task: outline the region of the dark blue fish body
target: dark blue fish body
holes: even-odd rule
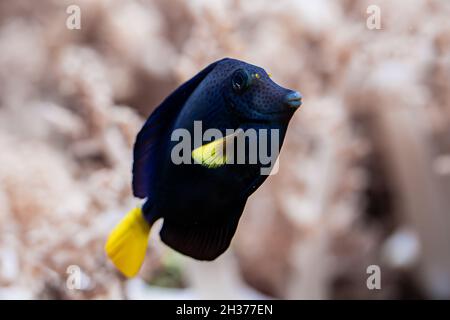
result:
[[[262,163],[231,164],[225,164],[213,168],[204,165],[189,163],[175,164],[172,160],[172,150],[180,142],[171,140],[172,132],[177,129],[186,129],[194,138],[194,121],[201,121],[202,131],[209,129],[219,129],[225,138],[227,129],[278,129],[279,135],[278,146],[281,148],[290,119],[301,103],[301,96],[296,92],[282,87],[273,82],[262,68],[237,60],[227,58],[213,63],[172,93],[151,115],[139,133],[135,145],[133,171],[133,191],[135,196],[147,199],[143,211],[146,220],[151,223],[160,218],[165,219],[160,234],[163,242],[182,253],[201,260],[213,260],[226,250],[234,234],[247,199],[264,181],[267,176],[261,174]],[[249,158],[249,147],[246,143],[246,157]],[[269,133],[267,144],[270,150],[271,141]],[[192,150],[199,147],[191,141]]]

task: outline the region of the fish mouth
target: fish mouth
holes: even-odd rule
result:
[[[287,107],[295,109],[299,108],[302,104],[302,95],[297,91],[293,91],[291,92],[285,96],[284,103],[285,103]]]
[[[297,108],[293,106],[279,110],[268,112],[262,112],[250,106],[247,107],[254,112],[259,116],[263,117],[268,116],[276,116],[283,117],[292,115],[293,113]],[[298,105],[299,107],[301,104],[301,100],[298,102],[291,102],[294,104],[300,103]]]
[[[262,112],[256,109],[249,105],[245,106],[257,117],[253,117],[246,112],[239,111],[234,104],[230,99],[225,99],[229,105],[232,112],[243,121],[248,121],[256,123],[269,123],[280,119],[289,118],[297,108],[284,108],[283,110],[279,110],[271,112]]]

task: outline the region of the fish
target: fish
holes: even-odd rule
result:
[[[197,260],[212,261],[227,250],[235,233],[247,200],[267,178],[273,168],[273,161],[269,163],[269,173],[262,171],[268,168],[268,161],[252,148],[256,145],[261,150],[270,150],[265,154],[276,160],[281,149],[291,118],[302,104],[302,95],[297,91],[285,88],[277,84],[263,68],[232,58],[224,58],[210,64],[167,96],[148,118],[137,135],[133,151],[132,184],[133,196],[144,200],[143,205],[130,210],[111,232],[105,244],[106,254],[118,270],[127,277],[133,277],[138,273],[145,258],[151,227],[158,219],[163,219],[160,235],[161,241],[176,251]],[[201,140],[195,138],[200,125],[203,133]],[[210,137],[205,137],[209,129]]]

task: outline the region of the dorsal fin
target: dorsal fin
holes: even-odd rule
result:
[[[177,116],[188,98],[202,81],[215,67],[219,63],[228,58],[224,58],[209,65],[192,78],[180,86],[172,93],[158,106],[147,120],[137,136],[134,147],[133,178],[132,187],[133,185],[133,193],[136,197],[145,198],[149,196],[151,184],[154,180],[156,170],[161,149],[165,140],[169,139],[169,132]]]

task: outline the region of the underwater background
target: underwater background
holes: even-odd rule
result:
[[[450,19],[450,2],[437,0],[347,0],[217,1],[147,0],[117,1],[6,0],[0,2],[0,299],[198,299],[240,298],[255,299],[363,299],[450,298]],[[214,262],[199,262],[180,255],[160,242],[157,225],[152,233],[146,261],[138,277],[126,281],[107,260],[102,247],[110,230],[129,208],[139,203],[131,194],[131,167],[134,138],[147,116],[171,91],[213,61],[228,56],[264,67],[280,85],[302,91],[304,104],[292,119],[281,154],[279,170],[249,199],[230,249]],[[81,30],[66,27],[69,5],[78,5],[81,13]],[[368,289],[367,282],[373,264],[381,269],[381,289]],[[370,5],[379,9],[381,29],[368,27]]]

